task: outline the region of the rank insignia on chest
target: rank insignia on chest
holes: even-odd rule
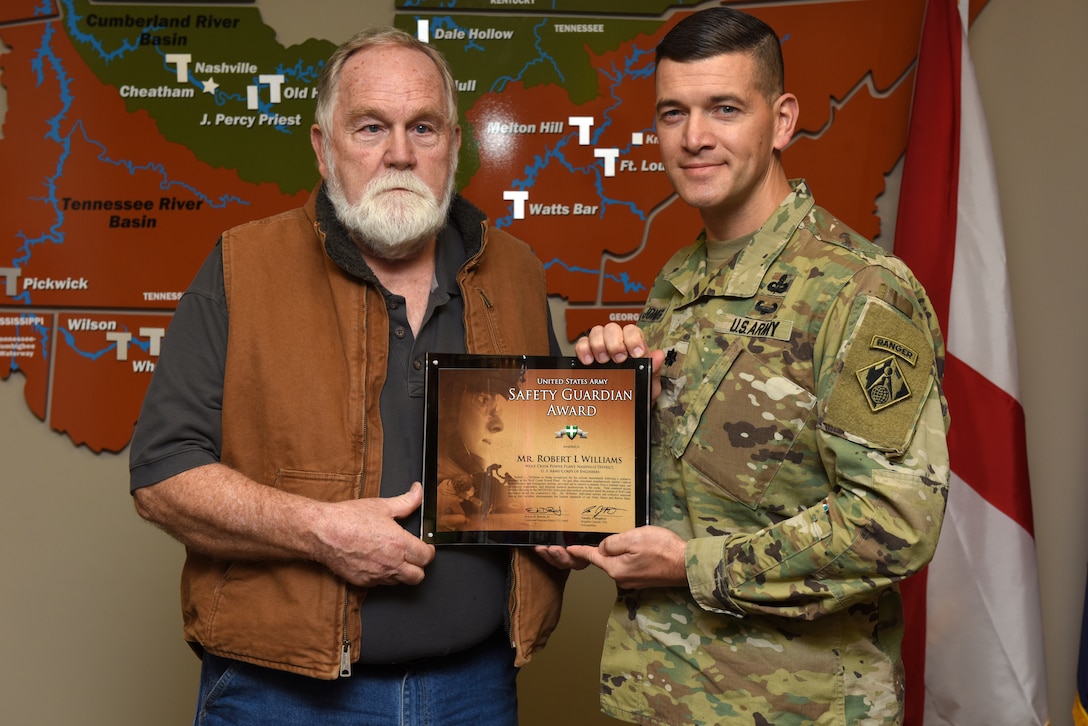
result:
[[[876,412],[909,398],[911,391],[895,357],[889,356],[855,373],[863,389],[866,401],[872,411]]]

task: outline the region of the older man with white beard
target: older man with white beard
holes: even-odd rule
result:
[[[137,424],[130,456],[130,486],[138,512],[186,545],[181,594],[185,638],[202,658],[197,724],[452,724],[517,724],[516,670],[541,648],[557,622],[564,576],[529,552],[485,547],[436,549],[420,540],[424,361],[427,351],[539,355],[559,352],[550,324],[542,266],[525,244],[490,226],[484,215],[452,190],[460,139],[455,83],[440,53],[395,29],[372,29],[360,33],[335,51],[323,70],[311,139],[323,180],[304,207],[226,231],[178,305]]]

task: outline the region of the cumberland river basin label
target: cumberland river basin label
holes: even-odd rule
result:
[[[428,360],[424,516],[424,539],[433,543],[567,544],[600,542],[607,535],[645,524],[648,462],[649,360],[639,359],[618,365],[582,367],[574,358],[434,355]]]

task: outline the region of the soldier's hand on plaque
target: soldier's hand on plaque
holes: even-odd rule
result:
[[[575,356],[585,365],[590,365],[595,362],[604,363],[611,361],[622,362],[631,357],[639,358],[648,356],[652,361],[652,398],[656,399],[661,390],[660,381],[660,369],[665,357],[665,352],[659,349],[650,351],[642,330],[637,325],[629,324],[621,327],[618,323],[609,323],[603,326],[594,326],[587,335],[581,337],[575,344]]]
[[[588,560],[583,558],[575,558],[569,551],[570,547],[555,545],[548,546],[535,546],[535,551],[542,559],[558,569],[567,570],[580,570],[585,568],[590,564]]]
[[[612,578],[622,589],[639,589],[655,587],[687,587],[687,581],[685,552],[687,543],[680,536],[668,529],[656,526],[642,526],[606,537],[597,547],[586,545],[573,545],[566,548],[568,556],[573,560],[581,560],[597,566]]]

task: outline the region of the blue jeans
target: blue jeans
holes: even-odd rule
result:
[[[218,726],[251,724],[265,726],[456,726],[517,726],[516,669],[513,665],[513,653],[503,633],[459,654],[396,665],[353,665],[352,677],[325,681],[204,654],[195,726]]]

